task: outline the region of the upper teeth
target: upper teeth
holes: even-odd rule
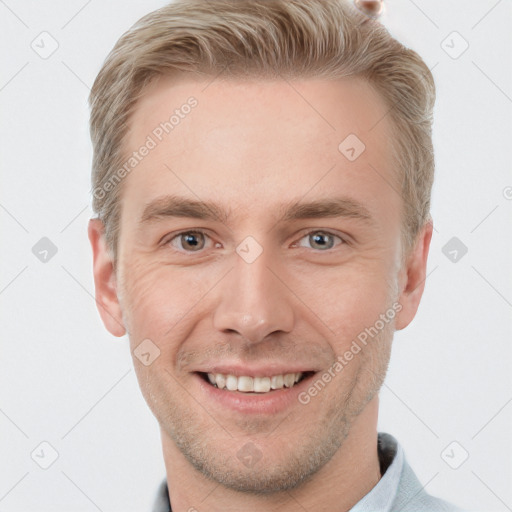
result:
[[[208,373],[208,378],[211,384],[215,385],[220,389],[226,389],[230,391],[253,392],[268,392],[271,390],[280,389],[284,386],[290,388],[302,377],[303,372],[291,373],[283,375],[277,375],[269,377],[261,377],[239,376]]]

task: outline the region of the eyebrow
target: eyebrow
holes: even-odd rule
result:
[[[350,218],[363,221],[369,224],[373,223],[373,217],[365,206],[349,198],[340,197],[336,198],[329,198],[307,202],[299,201],[293,201],[280,207],[280,215],[278,222],[289,222],[294,220],[335,217]],[[200,201],[173,195],[166,195],[158,198],[147,204],[140,219],[139,224],[143,224],[170,217],[183,217],[219,221],[227,224],[232,209],[226,211],[215,203],[208,201]]]
[[[158,198],[148,204],[144,210],[139,223],[142,224],[168,217],[184,217],[225,222],[228,220],[229,214],[214,203],[206,201],[199,201],[172,195],[166,195]]]
[[[338,217],[352,218],[368,222],[372,221],[372,217],[368,209],[360,203],[348,198],[327,198],[327,199],[305,202],[298,201],[293,203],[286,208],[280,220],[285,222],[294,220],[319,218]]]

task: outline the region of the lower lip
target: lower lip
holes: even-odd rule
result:
[[[246,414],[275,414],[286,410],[294,404],[301,404],[298,398],[299,394],[308,388],[312,379],[316,374],[311,374],[290,388],[284,388],[264,393],[247,393],[236,391],[222,390],[205,381],[197,372],[194,375],[198,382],[200,387],[200,391],[205,397],[208,403],[214,401],[223,407],[234,411]]]

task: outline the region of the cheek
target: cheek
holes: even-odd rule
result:
[[[383,257],[360,260],[338,268],[320,269],[309,277],[308,284],[303,280],[297,283],[297,295],[302,298],[304,303],[311,308],[323,325],[322,329],[333,341],[333,345],[336,351],[344,350],[360,333],[374,325],[377,320],[391,308],[395,297],[395,279],[392,274],[392,265],[385,263],[386,259]]]
[[[213,272],[205,276],[200,272],[191,268],[180,268],[167,265],[141,257],[131,259],[123,268],[122,279],[122,308],[130,326],[130,337],[133,345],[139,343],[141,339],[149,338],[159,345],[163,349],[167,348],[166,340],[183,335],[183,331],[194,316],[195,309],[207,291],[215,282]]]

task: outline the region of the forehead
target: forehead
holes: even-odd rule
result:
[[[130,128],[124,147],[127,159],[136,151],[137,159],[123,183],[122,208],[132,216],[140,215],[149,201],[167,192],[195,198],[206,198],[223,203],[240,212],[255,213],[262,197],[266,198],[265,209],[270,202],[287,202],[308,194],[311,199],[332,192],[333,188],[362,202],[372,202],[380,188],[381,203],[396,201],[396,187],[390,187],[396,178],[391,159],[388,107],[368,83],[360,78],[346,78],[335,80],[304,79],[298,80],[248,80],[209,78],[203,81],[184,76],[178,78],[160,77],[145,90],[130,120]]]

